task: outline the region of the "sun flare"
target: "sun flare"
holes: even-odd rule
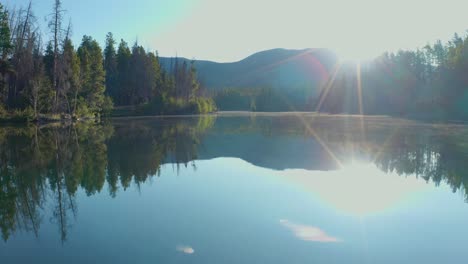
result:
[[[344,47],[336,48],[334,50],[336,53],[340,61],[345,62],[352,62],[357,63],[362,62],[369,61],[378,56],[372,49],[360,46],[352,46],[348,47]]]
[[[406,178],[396,175],[389,175],[378,169],[375,165],[359,162],[344,163],[342,168],[338,170],[325,172],[319,171],[310,171],[298,169],[287,170],[280,173],[288,182],[317,197],[322,201],[332,206],[337,210],[343,213],[352,215],[361,216],[377,213],[387,210],[399,205],[403,205],[409,202],[413,196],[429,187],[424,180],[413,177]]]

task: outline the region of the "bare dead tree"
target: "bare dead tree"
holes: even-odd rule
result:
[[[33,59],[33,54],[39,34],[38,31],[39,30],[36,24],[36,19],[32,12],[32,5],[30,0],[28,7],[25,9],[21,9],[17,12],[12,12],[16,15],[10,18],[10,28],[13,28],[11,36],[13,47],[14,47],[11,60],[13,68],[15,69],[9,82],[9,87],[7,97],[8,107],[15,106],[18,96],[23,94],[31,84],[31,80],[34,74]]]
[[[53,41],[53,50],[54,54],[53,63],[53,75],[52,79],[53,85],[55,92],[54,106],[54,110],[57,111],[59,106],[59,92],[60,94],[59,87],[59,71],[58,67],[59,53],[59,44],[61,41],[61,36],[63,32],[62,25],[63,15],[66,11],[62,8],[62,4],[61,0],[55,0],[53,8],[53,12],[50,14],[51,18],[49,22],[49,28],[53,36],[52,43]]]

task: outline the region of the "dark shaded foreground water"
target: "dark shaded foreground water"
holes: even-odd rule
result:
[[[432,125],[379,117],[316,117],[300,116],[158,118],[136,119],[120,119],[104,124],[51,125],[42,127],[0,127],[0,263],[7,263],[464,263],[466,258],[464,253],[468,244],[468,208],[466,190],[468,183],[468,127],[451,125]]]

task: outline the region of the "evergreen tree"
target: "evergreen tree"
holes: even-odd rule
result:
[[[2,62],[2,63],[6,62],[8,57],[10,54],[12,48],[11,37],[11,33],[8,20],[9,16],[7,10],[6,11],[1,3],[0,4],[0,58]]]
[[[194,65],[189,66],[185,60],[179,63],[178,58],[173,68],[167,71],[161,67],[157,53],[148,52],[137,43],[130,49],[125,41],[121,40],[116,52],[114,36],[109,32],[106,37],[106,45],[103,53],[97,42],[89,36],[84,36],[81,44],[76,51],[70,38],[71,26],[63,31],[62,24],[65,12],[61,0],[51,0],[53,7],[48,23],[51,35],[50,39],[43,48],[37,21],[33,14],[31,1],[25,8],[15,11],[13,16],[9,17],[8,13],[0,3],[0,115],[8,117],[12,113],[27,114],[41,119],[44,115],[48,118],[66,117],[70,115],[77,118],[108,113],[115,101],[117,105],[132,105],[136,106],[157,105],[155,113],[176,113],[195,112],[201,107],[193,107],[201,94]]]
[[[103,66],[103,60],[102,51],[97,41],[88,36],[84,36],[81,44],[78,50],[78,55],[80,62],[80,69],[81,91],[77,109],[81,109],[81,114],[86,114],[86,111],[89,111],[88,114],[99,114],[102,110],[105,100],[104,92],[105,90],[105,72]]]
[[[46,45],[45,53],[43,58],[44,62],[45,72],[51,84],[53,83],[53,78],[54,59],[54,55],[53,46],[51,42],[48,42],[47,47]]]
[[[197,75],[194,61],[191,61],[190,68],[189,80],[190,84],[190,99],[195,99],[199,94],[200,88],[200,84],[197,78]]]
[[[1,103],[5,103],[7,86],[7,76],[13,72],[12,66],[8,59],[11,53],[13,47],[11,41],[11,33],[8,20],[8,12],[4,8],[2,4],[0,3],[0,111],[3,111],[3,106]]]
[[[118,91],[118,87],[117,54],[115,48],[116,43],[113,37],[113,34],[109,32],[106,37],[106,45],[104,51],[104,68],[106,72],[106,95],[110,96],[112,99],[117,100]]]
[[[148,53],[148,54],[150,66],[150,75],[153,77],[149,80],[151,83],[151,98],[153,98],[161,95],[163,87],[162,76],[162,72],[161,67],[157,53],[150,53],[152,52]]]
[[[78,56],[76,52],[72,43],[71,39],[67,37],[64,42],[62,59],[63,63],[63,79],[62,84],[64,92],[64,96],[67,102],[66,109],[67,112],[73,115],[75,115],[81,83],[80,82],[80,64]]]
[[[130,64],[131,52],[129,48],[127,43],[122,39],[119,45],[117,55],[117,69],[118,75],[117,73],[118,87],[118,94],[115,99],[118,105],[126,105],[130,104],[131,89],[130,78],[129,71],[130,73]]]
[[[40,41],[34,51],[34,72],[31,86],[30,87],[29,96],[32,109],[33,109],[34,117],[37,120],[39,113],[48,113],[52,111],[52,105],[55,93],[54,92],[50,80],[45,73],[44,56],[41,52]]]

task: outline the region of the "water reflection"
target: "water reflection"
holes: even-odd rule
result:
[[[75,195],[80,187],[89,196],[103,190],[107,179],[111,196],[115,196],[119,185],[126,189],[133,179],[137,185],[145,182],[149,176],[158,175],[159,167],[165,162],[172,161],[178,166],[196,159],[196,148],[201,138],[200,134],[212,125],[213,119],[200,119],[164,123],[162,127],[152,121],[149,125],[143,122],[107,124],[79,123],[75,125],[51,125],[40,127],[0,127],[0,227],[3,239],[7,241],[11,234],[19,230],[30,231],[37,235],[41,223],[44,219],[41,214],[47,202],[53,205],[52,221],[57,225],[62,241],[66,240],[71,221],[77,214]]]
[[[7,240],[11,234],[18,230],[30,231],[37,235],[42,219],[41,212],[47,199],[52,200],[52,220],[58,225],[62,240],[66,239],[70,218],[76,215],[75,193],[80,186],[90,195],[102,189],[105,182],[105,174],[107,163],[107,148],[105,142],[112,134],[112,126],[99,126],[79,124],[75,126],[16,127],[0,128],[0,226],[3,240]]]
[[[306,241],[320,242],[324,243],[337,242],[341,242],[341,240],[335,237],[329,235],[324,231],[317,227],[313,226],[304,225],[295,223],[288,220],[284,219],[280,220],[280,224],[292,231],[297,238]]]
[[[183,253],[188,254],[193,254],[195,252],[193,248],[189,246],[181,245],[180,245],[176,247],[176,250]]]
[[[341,169],[324,173],[323,172],[311,171],[300,169],[290,169],[276,173],[288,183],[292,184],[310,194],[317,197],[329,205],[342,213],[358,216],[364,216],[380,212],[407,202],[417,194],[429,188],[429,184],[422,179],[414,177],[398,177],[398,173],[383,173],[373,164],[354,163],[346,165]]]
[[[89,196],[104,191],[107,184],[110,196],[115,197],[133,184],[138,187],[150,178],[160,176],[162,164],[172,164],[177,171],[181,166],[196,168],[196,161],[221,157],[237,157],[260,167],[278,170],[291,182],[319,196],[345,211],[360,215],[380,210],[398,202],[416,191],[423,190],[429,181],[438,185],[444,181],[455,191],[465,192],[468,182],[466,167],[468,159],[468,128],[464,126],[448,126],[421,124],[407,121],[379,118],[366,118],[363,125],[359,119],[351,117],[255,117],[208,117],[198,118],[152,119],[122,119],[103,124],[83,123],[72,125],[56,125],[0,128],[0,226],[3,240],[7,241],[11,235],[19,231],[25,231],[37,235],[42,222],[51,220],[56,226],[62,240],[66,241],[68,231],[79,216],[76,194],[82,190]],[[298,237],[305,240],[332,242],[339,241],[316,227],[306,226],[285,220],[280,223],[289,229]],[[337,171],[326,178],[316,176],[313,171]],[[176,249],[189,255],[195,251],[189,246],[181,246]],[[363,166],[348,165],[354,161]]]
[[[362,125],[359,117],[321,117],[308,119],[292,117],[273,118],[258,118],[246,122],[239,118],[237,121],[225,119],[217,120],[214,130],[217,130],[214,143],[207,140],[209,156],[226,156],[239,157],[257,166],[281,170],[291,168],[311,170],[337,170],[349,167],[349,163],[371,163],[376,165],[380,171],[402,175],[410,175],[438,184],[445,182],[451,186],[453,191],[460,190],[464,191],[468,185],[468,174],[465,169],[468,161],[468,127],[460,125],[438,125],[424,124],[402,120],[390,119],[382,117],[367,117]],[[322,146],[326,144],[327,150]],[[312,126],[314,131],[309,131]],[[220,145],[224,148],[216,147]],[[333,153],[333,158],[329,152]]]

